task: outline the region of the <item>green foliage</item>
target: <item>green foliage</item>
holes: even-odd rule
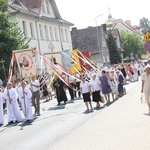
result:
[[[116,41],[111,32],[108,34],[107,40],[107,44],[109,51],[110,56],[110,60],[111,64],[116,64],[121,62],[121,57],[117,47]]]
[[[24,36],[22,31],[17,27],[17,24],[9,21],[9,15],[10,15],[8,11],[7,12],[8,6],[8,1],[6,0],[0,0],[0,61],[3,58],[5,61],[5,65],[6,75],[8,72],[9,66],[11,58],[12,51],[14,50],[27,48],[28,46],[28,42]],[[0,78],[4,79],[2,72],[0,75]],[[0,63],[0,71],[2,71],[2,66]]]
[[[132,32],[132,34],[126,31],[122,31],[120,32],[121,40],[122,47],[125,51],[124,52],[124,58],[129,57],[131,52],[134,54],[138,54],[138,55],[140,59],[142,54],[146,54],[146,51],[144,49],[144,44],[140,35],[134,34]]]
[[[146,32],[150,32],[150,22],[147,18],[143,17],[144,18],[140,19],[140,25],[142,33],[145,34]]]

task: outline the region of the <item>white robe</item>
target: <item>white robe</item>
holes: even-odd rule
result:
[[[13,88],[7,90],[7,87],[4,92],[4,98],[6,99],[7,109],[8,118],[8,122],[13,121],[22,121],[21,114],[17,100],[18,96],[17,91]],[[12,98],[11,104],[9,100],[9,99],[9,95],[11,100]],[[9,94],[8,96],[8,92],[9,90]]]
[[[24,92],[27,94],[23,94],[23,88],[21,88],[21,90],[19,92],[19,100],[21,103],[21,107],[24,115],[26,119],[26,120],[30,120],[34,118],[33,117],[31,106],[31,100],[32,94],[29,88],[25,87],[24,90]]]
[[[4,103],[3,98],[3,94],[4,93],[0,92],[0,124],[4,124],[4,118],[3,114],[4,116],[3,107],[3,101]]]

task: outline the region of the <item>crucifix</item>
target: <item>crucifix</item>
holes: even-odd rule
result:
[[[6,83],[6,76],[4,64],[5,60],[1,59],[0,64],[1,62],[4,74],[5,81]]]

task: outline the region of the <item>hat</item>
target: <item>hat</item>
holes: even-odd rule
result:
[[[97,75],[95,74],[97,73],[94,73],[93,72],[92,77]]]
[[[147,64],[144,69],[150,68],[150,65],[148,64]]]
[[[12,85],[12,82],[8,82],[7,85]]]

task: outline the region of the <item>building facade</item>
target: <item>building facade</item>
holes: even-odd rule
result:
[[[40,53],[44,54],[54,52],[60,52],[64,50],[67,50],[72,49],[72,43],[70,31],[70,27],[74,25],[73,24],[69,22],[62,19],[61,15],[60,15],[56,5],[55,0],[9,0],[10,11],[11,13],[10,20],[18,23],[19,28],[23,31],[24,35],[27,39],[31,39],[29,44],[29,48],[36,48]]]
[[[108,50],[106,41],[103,30],[103,26],[98,26],[96,27],[90,27],[83,29],[72,28],[71,35],[72,39],[73,49],[77,49],[76,48],[83,52],[85,51],[89,51],[91,54],[91,59],[100,66],[102,66],[104,64],[109,64],[110,62],[109,56],[109,52]]]

